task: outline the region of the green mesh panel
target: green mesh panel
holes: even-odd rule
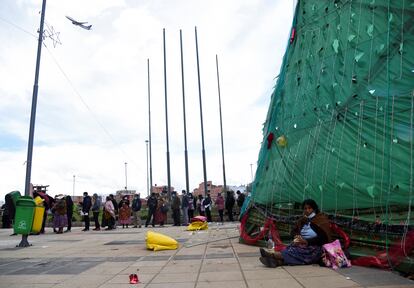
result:
[[[263,129],[263,140],[251,199],[252,203],[274,206],[279,203],[299,203],[308,198],[314,198],[324,211],[348,210],[348,214],[356,215],[365,209],[383,218],[390,207],[402,207],[403,214],[398,221],[407,218],[413,198],[413,125],[414,47],[414,1],[396,1],[374,0],[361,1],[319,0],[298,1],[293,26],[296,32],[294,41],[288,45]],[[284,147],[277,145],[276,138],[282,135],[286,137],[288,144]],[[270,149],[267,148],[267,136],[273,132],[275,137]]]

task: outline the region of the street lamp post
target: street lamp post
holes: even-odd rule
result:
[[[39,31],[38,44],[36,64],[35,73],[35,79],[33,89],[32,101],[29,132],[28,146],[26,166],[25,191],[25,196],[29,196],[30,192],[31,173],[32,165],[32,159],[34,136],[35,125],[36,113],[37,102],[38,90],[38,85],[40,65],[41,55],[41,51],[43,39],[43,33],[46,5],[46,0],[43,0],[42,5],[41,18]],[[28,239],[28,235],[22,235],[22,239],[18,246],[21,247],[26,247],[30,246]]]

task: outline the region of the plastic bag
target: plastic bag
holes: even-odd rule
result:
[[[147,249],[154,250],[154,251],[169,250],[176,250],[178,247],[178,242],[174,239],[168,236],[158,233],[152,231],[148,231],[146,235],[146,245]]]
[[[208,224],[207,222],[195,221],[188,225],[187,230],[188,231],[193,231],[204,230],[208,229]]]
[[[351,267],[351,262],[348,260],[341,247],[340,241],[338,239],[330,243],[322,245],[323,251],[323,255],[322,259],[326,267],[330,267],[336,270],[336,269],[341,268]]]

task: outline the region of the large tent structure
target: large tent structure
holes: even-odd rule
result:
[[[303,200],[309,198],[316,200],[322,210],[351,237],[351,252],[354,256],[371,254],[365,247],[388,250],[396,243],[400,243],[405,254],[399,263],[389,263],[393,267],[405,263],[404,271],[414,271],[414,257],[406,248],[406,238],[413,229],[413,194],[414,88],[414,2],[407,0],[298,0],[288,43],[263,129],[263,140],[259,154],[258,165],[250,199],[245,205],[245,235],[254,236],[269,218],[274,221],[282,235],[301,213],[300,205]]]

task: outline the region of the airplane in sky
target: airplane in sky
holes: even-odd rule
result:
[[[92,25],[84,25],[88,23],[89,22],[81,22],[77,21],[72,18],[68,16],[64,16],[72,22],[72,24],[73,24],[87,30],[91,30]]]

